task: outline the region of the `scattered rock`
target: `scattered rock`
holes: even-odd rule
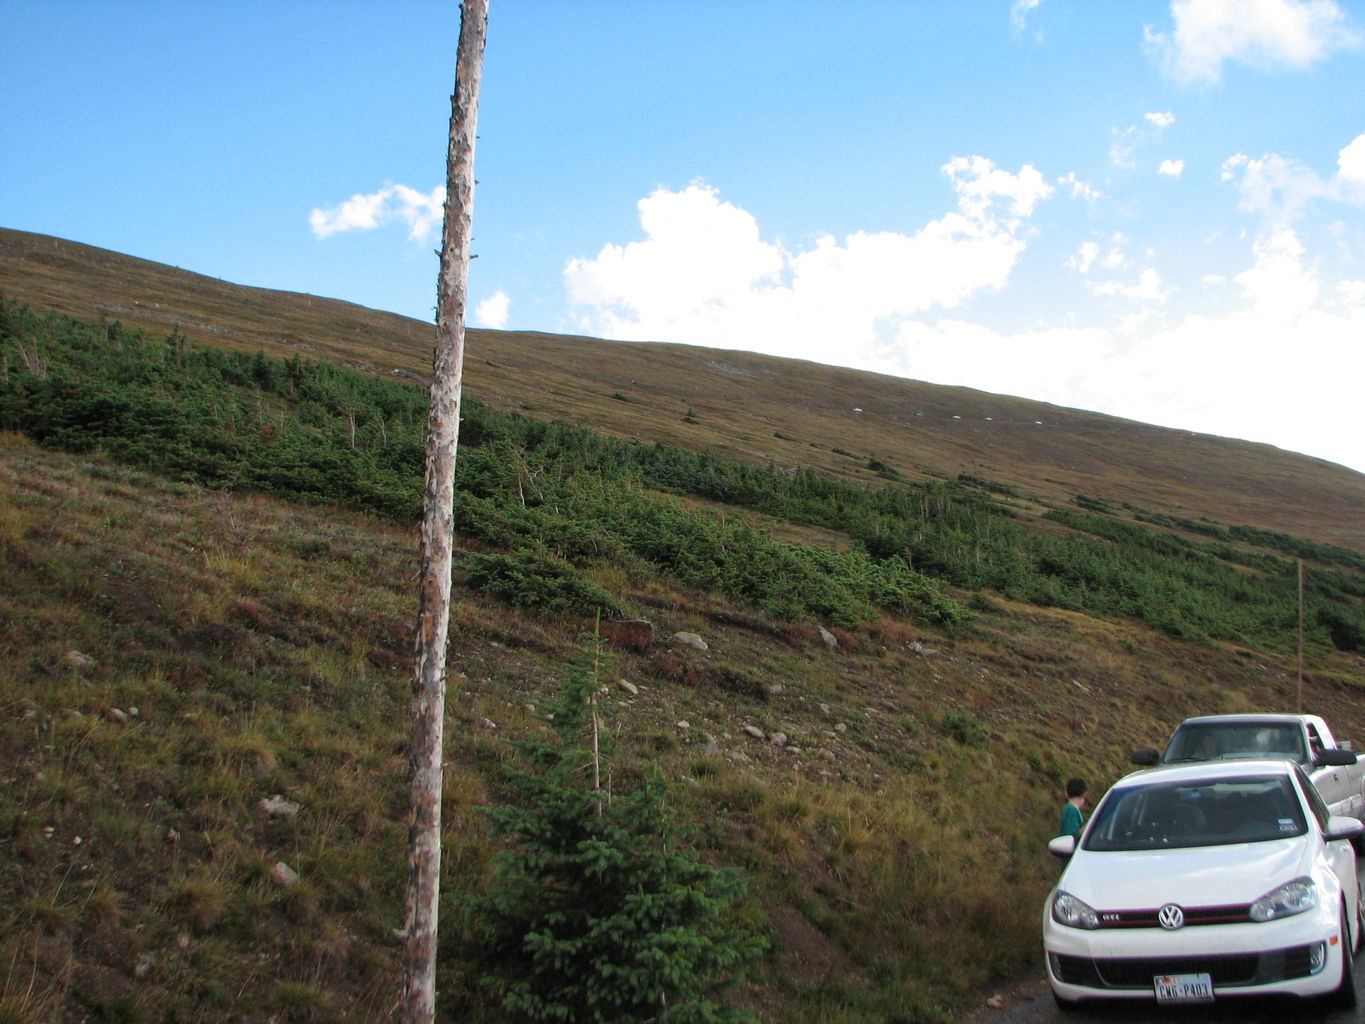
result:
[[[286,799],[280,794],[275,794],[268,798],[262,798],[259,802],[260,810],[268,815],[292,818],[297,816],[301,808],[300,804]]]
[[[299,874],[283,861],[275,863],[270,872],[270,876],[277,884],[287,888],[296,884],[300,881]]]
[[[188,949],[191,943],[191,937],[188,932],[184,931],[177,934],[175,942],[177,949],[184,951]]]
[[[720,753],[720,749],[714,736],[706,734],[700,744],[699,744],[703,753],[709,755],[716,755]]]
[[[68,651],[65,657],[68,663],[72,665],[76,670],[84,672],[93,667],[95,662],[92,657],[77,650],[73,649]]]
[[[1004,1006],[1005,1000],[1003,995],[996,994],[990,997],[986,1002],[987,1007],[994,1009],[1000,1009]]]
[[[788,740],[788,736],[783,732],[778,731],[771,734],[769,738],[770,742],[779,747],[787,746]]]
[[[639,695],[639,688],[634,684],[624,679],[618,679],[617,682],[618,687],[633,696]]]
[[[677,728],[681,730],[686,730],[690,729],[690,723],[686,721],[679,721],[675,723]]]
[[[496,730],[500,727],[494,722],[488,718],[485,717],[481,719],[481,725],[488,730]]]
[[[821,639],[827,647],[836,648],[839,646],[839,641],[834,635],[822,626],[817,627]]]
[[[141,980],[147,977],[158,962],[155,953],[148,952],[141,955],[138,959],[134,967],[134,975],[136,979]]]
[[[106,710],[106,717],[115,722],[121,724],[126,724],[129,720],[129,715],[121,709],[114,707]]]
[[[845,733],[848,728],[847,724],[842,722],[835,725],[835,731],[839,733]]]
[[[127,713],[130,718],[140,718],[140,709],[136,706],[129,706],[127,709]]]
[[[757,739],[767,739],[766,735],[762,729],[754,725],[747,724],[742,727],[744,732]]]
[[[697,634],[689,632],[675,632],[671,638],[674,642],[690,647],[699,651],[706,651],[710,648],[705,640]]]
[[[774,696],[782,694],[785,690],[785,686],[779,682],[766,687],[766,691],[769,696]]]

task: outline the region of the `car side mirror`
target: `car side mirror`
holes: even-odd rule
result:
[[[1135,764],[1143,766],[1154,766],[1159,763],[1160,755],[1159,751],[1149,748],[1144,748],[1132,752],[1130,756],[1130,761]]]
[[[1350,817],[1333,815],[1328,819],[1327,826],[1324,832],[1324,839],[1328,841],[1353,839],[1365,832],[1365,824],[1358,819]]]
[[[1057,837],[1049,841],[1048,849],[1051,854],[1060,858],[1070,857],[1074,854],[1077,840],[1075,836],[1067,835]]]
[[[1353,765],[1358,762],[1358,755],[1355,751],[1339,748],[1333,748],[1320,751],[1314,755],[1313,761],[1314,767],[1340,767]]]

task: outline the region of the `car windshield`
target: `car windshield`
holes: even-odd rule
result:
[[[1166,762],[1212,760],[1223,757],[1240,759],[1262,757],[1306,761],[1302,735],[1298,727],[1292,724],[1244,724],[1213,723],[1206,725],[1186,725],[1177,732],[1164,758]]]
[[[1113,789],[1101,804],[1084,838],[1084,849],[1101,852],[1223,845],[1274,840],[1303,835],[1306,830],[1305,816],[1288,777],[1277,775],[1177,782],[1154,782]]]

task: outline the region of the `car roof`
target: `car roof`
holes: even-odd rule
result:
[[[1242,713],[1235,714],[1199,716],[1186,719],[1182,724],[1201,724],[1215,722],[1230,724],[1298,724],[1303,721],[1317,718],[1316,716],[1302,715],[1290,713]]]
[[[1287,758],[1278,758],[1243,760],[1218,760],[1158,766],[1133,772],[1119,780],[1115,785],[1143,785],[1151,783],[1180,783],[1201,780],[1237,779],[1245,777],[1288,776],[1294,774],[1294,763]]]

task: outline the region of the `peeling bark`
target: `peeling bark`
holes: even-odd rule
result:
[[[466,299],[474,188],[473,169],[480,75],[486,35],[488,0],[467,0],[462,4],[455,90],[452,99],[437,312],[437,329],[427,435],[421,581],[413,688],[407,916],[404,931],[404,994],[398,1018],[408,1024],[431,1024],[435,1017],[435,980],[441,840],[441,807],[444,710],[452,560],[454,484],[461,393]]]

